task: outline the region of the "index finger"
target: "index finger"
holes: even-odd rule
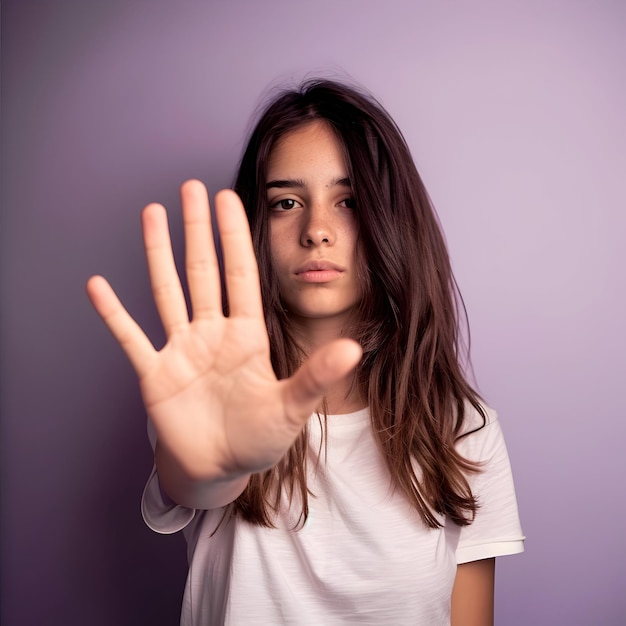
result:
[[[235,192],[228,190],[222,190],[216,195],[215,202],[216,212],[224,258],[225,278],[230,314],[245,317],[263,317],[263,311],[257,261],[254,251],[248,221],[241,201]]]

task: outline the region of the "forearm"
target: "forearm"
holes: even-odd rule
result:
[[[222,507],[232,502],[244,491],[249,479],[249,474],[213,477],[191,476],[172,455],[168,453],[167,449],[157,443],[155,451],[155,462],[159,477],[159,483],[167,495],[176,503],[189,508],[205,510]]]

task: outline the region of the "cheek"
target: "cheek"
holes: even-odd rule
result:
[[[269,232],[270,258],[274,268],[278,271],[287,265],[293,253],[293,247],[294,234],[293,225],[284,223],[286,220],[277,220],[278,224],[270,222]]]
[[[358,256],[358,250],[360,246],[359,228],[354,216],[349,216],[341,223],[340,228],[341,236],[348,246],[355,250],[355,256]]]

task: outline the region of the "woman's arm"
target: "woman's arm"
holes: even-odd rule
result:
[[[451,626],[494,626],[494,591],[495,569],[495,557],[466,563],[458,565],[451,601]]]

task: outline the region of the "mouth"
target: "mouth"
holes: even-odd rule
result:
[[[338,265],[326,260],[312,260],[304,264],[295,270],[295,274],[299,274],[308,272],[321,271],[333,271],[342,272],[345,270]]]
[[[321,283],[330,282],[341,277],[345,270],[340,266],[328,261],[321,260],[310,261],[297,268],[294,273],[299,280],[310,283]]]

